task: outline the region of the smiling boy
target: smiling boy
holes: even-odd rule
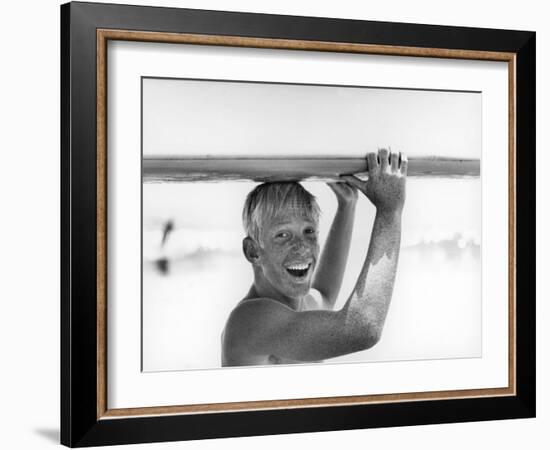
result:
[[[319,208],[314,197],[298,183],[265,183],[256,187],[248,196],[243,211],[243,221],[247,235],[243,241],[243,253],[253,267],[254,281],[248,293],[229,315],[222,337],[222,366],[281,364],[318,361],[367,349],[379,341],[392,295],[400,246],[401,218],[404,203],[407,160],[404,155],[381,149],[367,155],[368,180],[363,181],[354,176],[342,176],[343,183],[328,183],[338,200],[338,208],[321,256],[318,240]],[[366,195],[376,208],[376,214],[366,258],[353,291],[341,309],[333,310],[342,283],[351,240],[358,191]]]

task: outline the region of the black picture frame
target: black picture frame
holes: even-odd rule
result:
[[[535,50],[536,37],[535,32],[471,28],[213,11],[72,2],[61,6],[61,444],[73,447],[290,433],[534,417],[535,413],[535,144]],[[97,29],[130,30],[164,33],[186,33],[291,40],[457,50],[513,53],[515,57],[515,183],[516,205],[515,234],[516,312],[515,395],[474,398],[379,403],[246,411],[218,412],[115,418],[98,417],[98,312],[97,144]]]

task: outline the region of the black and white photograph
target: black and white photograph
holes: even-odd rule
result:
[[[481,201],[482,93],[475,91],[263,82],[243,80],[141,77],[142,220],[141,268],[141,361],[143,373],[254,366],[331,364],[480,358],[482,354]]]

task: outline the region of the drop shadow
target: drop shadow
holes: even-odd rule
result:
[[[35,429],[34,432],[38,435],[51,442],[58,444],[60,443],[60,433],[59,429],[55,428],[38,428],[40,429]]]

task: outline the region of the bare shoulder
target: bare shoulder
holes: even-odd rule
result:
[[[241,301],[229,315],[222,334],[222,365],[239,365],[256,363],[257,355],[251,355],[250,349],[263,340],[270,332],[289,319],[291,315],[296,313],[291,309],[277,301],[267,298],[255,298]]]
[[[275,300],[268,298],[254,298],[241,301],[233,310],[230,314],[226,323],[224,331],[224,341],[227,343],[247,343],[266,336],[271,331],[278,330],[282,327],[289,324],[292,320],[299,312],[295,311],[289,307]]]
[[[301,308],[297,311],[282,303],[273,299],[265,297],[245,299],[238,303],[231,313],[227,322],[228,324],[235,321],[248,320],[257,320],[264,321],[274,317],[286,316],[286,315],[304,311],[324,309],[324,299],[321,293],[315,289],[311,289],[305,297]]]
[[[281,303],[269,298],[265,298],[261,298],[245,299],[238,303],[231,313],[226,324],[226,329],[232,326],[238,325],[242,326],[244,322],[249,324],[247,328],[256,324],[263,322],[273,316],[273,314],[277,315],[286,312],[292,312],[292,310]]]

